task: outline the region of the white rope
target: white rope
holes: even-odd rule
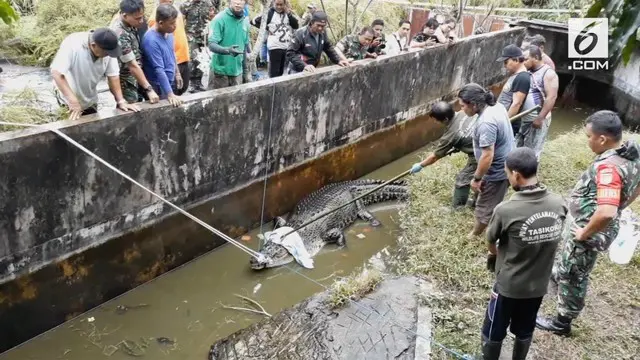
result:
[[[62,132],[57,129],[45,125],[41,125],[18,123],[0,121],[0,125],[4,125],[28,127],[38,127],[46,129],[53,132],[81,150],[118,174],[162,201],[168,205],[223,239],[242,250],[253,257],[261,261],[264,261],[264,255],[261,254],[235,240],[179,207],[158,194],[149,189],[121,171]]]
[[[272,123],[274,107],[275,99],[275,81],[271,78],[272,87],[272,97],[270,113],[267,141],[265,148],[265,165],[263,193],[261,213],[260,228],[260,235],[261,233],[266,241],[265,233],[263,231],[265,208],[267,186],[270,157],[271,138],[272,132]],[[262,244],[262,239],[259,239],[260,248]]]

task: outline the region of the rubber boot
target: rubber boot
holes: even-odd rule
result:
[[[482,360],[499,360],[502,345],[502,341],[492,341],[488,339],[483,335],[482,338]]]
[[[539,329],[551,332],[558,335],[568,336],[571,332],[571,319],[560,315],[555,316],[557,317],[548,318],[542,317],[538,317],[536,321],[536,327]]]
[[[514,341],[512,357],[512,360],[525,360],[529,350],[532,340],[532,338],[524,339],[520,339],[516,338]]]
[[[205,91],[205,90],[202,85],[202,79],[193,79],[191,80],[192,84],[190,92],[193,93],[195,93]]]
[[[463,208],[466,205],[469,198],[470,186],[467,186],[463,187],[456,187],[454,188],[453,197],[453,203],[452,205],[455,210],[459,210]]]

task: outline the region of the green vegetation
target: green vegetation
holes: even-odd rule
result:
[[[492,275],[486,271],[486,247],[484,239],[467,239],[467,235],[473,225],[473,216],[470,211],[452,212],[449,207],[455,174],[464,165],[465,157],[458,155],[441,161],[410,179],[411,195],[409,206],[401,212],[403,238],[399,245],[400,256],[396,265],[401,274],[423,277],[433,283],[437,291],[423,295],[428,304],[433,307],[435,339],[449,347],[468,354],[476,354],[479,349],[480,330],[492,283]],[[629,359],[640,353],[640,329],[637,325],[640,320],[640,255],[636,256],[630,265],[620,266],[610,262],[607,254],[602,254],[594,271],[585,310],[575,323],[574,337],[564,338],[536,331],[532,351],[537,358],[556,359]],[[541,164],[541,180],[553,191],[566,195],[594,157],[587,146],[585,137],[581,130],[558,137],[546,145]],[[555,310],[555,297],[545,297],[544,312],[552,315]],[[438,351],[433,355],[437,359],[447,359],[447,354]],[[640,201],[632,205],[636,212],[640,212]],[[639,140],[640,135],[625,134]]]
[[[336,281],[331,287],[327,303],[330,308],[335,309],[346,305],[350,300],[357,301],[367,294],[373,291],[379,285],[383,278],[382,274],[378,270],[372,269],[363,269],[358,275],[349,277]]]
[[[637,47],[639,42],[638,37],[640,33],[640,3],[636,0],[596,0],[587,13],[587,17],[608,17],[612,31],[610,38],[610,48],[611,52],[610,56],[614,63],[622,60],[624,64],[628,63],[633,52]]]
[[[18,15],[8,0],[0,0],[0,20],[1,20],[6,24],[10,24],[17,20],[18,20]]]
[[[59,108],[52,111],[39,99],[37,93],[31,89],[26,88],[21,91],[12,93],[3,94],[0,109],[0,121],[33,124],[42,124],[57,121],[67,117],[66,110]],[[0,131],[8,131],[22,129],[24,127],[16,126],[0,126]]]

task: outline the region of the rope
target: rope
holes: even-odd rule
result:
[[[274,107],[275,99],[275,81],[272,79],[271,81],[273,86],[272,89],[272,97],[270,113],[267,141],[265,148],[265,154],[266,154],[264,179],[263,194],[261,214],[260,227],[259,233],[265,236],[263,229],[265,210],[266,194],[268,177],[268,173],[270,157],[271,136],[272,130],[272,123]],[[259,242],[260,248],[262,245],[262,239],[259,238]]]
[[[162,201],[171,207],[223,239],[232,244],[251,256],[259,260],[264,260],[264,255],[261,254],[233,239],[196,217],[144,186],[115,167],[68,136],[57,129],[44,125],[29,124],[19,123],[0,121],[0,125],[6,125],[28,127],[41,127],[53,132],[88,155],[92,157],[110,169]]]

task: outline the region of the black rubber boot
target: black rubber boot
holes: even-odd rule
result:
[[[555,334],[560,335],[566,336],[570,335],[571,331],[571,319],[565,317],[560,315],[555,316],[557,317],[548,318],[542,317],[538,317],[536,321],[536,326],[537,328],[545,331],[549,331]]]
[[[191,83],[192,83],[191,89],[190,91],[191,93],[195,93],[205,91],[205,90],[202,85],[202,79],[192,79]]]
[[[516,338],[514,341],[512,360],[525,360],[529,350],[532,340],[532,338],[524,339],[520,339]]]
[[[464,186],[466,187],[462,187],[458,188],[458,187],[454,188],[453,197],[453,205],[452,203],[453,208],[457,210],[462,208],[466,205],[469,198],[470,186]]]
[[[499,360],[502,345],[502,341],[493,341],[489,340],[484,336],[482,336],[482,360]]]

